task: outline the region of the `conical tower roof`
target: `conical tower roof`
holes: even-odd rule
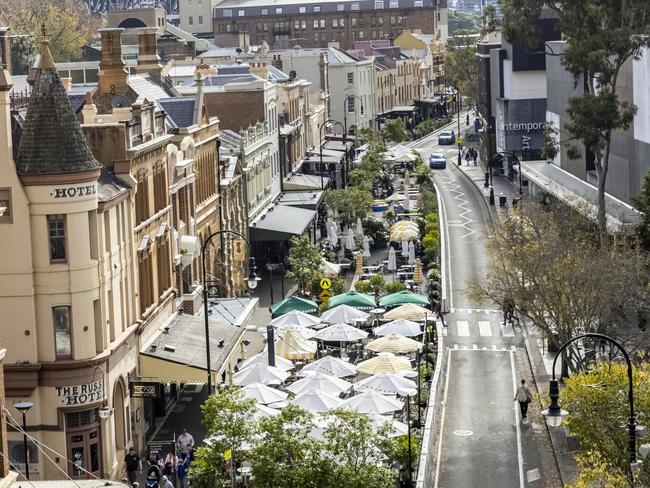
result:
[[[67,95],[55,66],[46,40],[41,44],[40,60],[24,123],[16,161],[17,172],[21,175],[53,175],[70,174],[100,169],[101,165],[95,158],[88,146],[76,116],[71,107]]]

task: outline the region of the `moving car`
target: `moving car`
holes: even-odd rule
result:
[[[454,140],[454,136],[452,132],[450,131],[443,131],[439,133],[438,138],[438,144],[441,145],[453,145],[455,141]]]
[[[441,153],[432,153],[429,158],[429,165],[431,169],[446,169],[446,162],[447,164],[446,157]]]

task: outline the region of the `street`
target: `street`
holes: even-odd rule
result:
[[[522,377],[531,382],[521,330],[503,322],[503,316],[496,306],[487,309],[479,308],[468,299],[465,292],[468,281],[483,279],[488,265],[487,246],[491,225],[489,210],[481,191],[472,180],[457,167],[457,146],[438,146],[435,138],[425,139],[414,146],[426,158],[433,152],[441,152],[448,157],[447,170],[434,170],[434,181],[441,195],[441,224],[445,229],[447,301],[445,340],[448,362],[436,467],[436,486],[441,488],[555,486],[553,467],[545,465],[546,442],[542,417],[531,412],[529,423],[521,423],[517,403],[513,401],[516,386]]]

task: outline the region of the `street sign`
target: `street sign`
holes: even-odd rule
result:
[[[134,398],[158,398],[158,392],[159,384],[152,382],[144,382],[130,381],[129,384],[130,390],[131,388],[130,396]]]
[[[320,287],[324,290],[328,290],[331,286],[332,284],[330,279],[328,278],[322,278],[320,281]]]
[[[224,452],[224,460],[227,461],[231,459],[232,457],[232,451],[233,450],[229,449]]]
[[[332,296],[332,293],[328,290],[324,290],[320,293],[319,298],[325,303],[327,303]]]
[[[207,291],[209,298],[217,298],[219,295],[219,291],[217,287],[215,286],[208,286]]]
[[[456,140],[456,143],[459,144],[459,145],[463,143],[463,139],[462,137],[458,137]]]
[[[234,239],[233,244],[233,260],[238,263],[244,262],[245,257],[245,241],[242,239]]]

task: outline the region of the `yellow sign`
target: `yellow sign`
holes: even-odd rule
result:
[[[232,451],[233,450],[229,449],[224,452],[224,460],[227,461],[231,459],[232,457]]]
[[[458,137],[456,140],[457,145],[458,144],[462,144],[463,143],[463,139],[462,137]]]
[[[328,278],[322,278],[320,281],[320,287],[324,290],[328,290],[331,286],[331,280]]]
[[[245,241],[242,239],[234,239],[233,244],[233,257],[234,261],[240,263],[244,261],[245,255]]]
[[[328,290],[324,290],[320,293],[319,297],[323,302],[327,303],[332,296],[332,293]]]

